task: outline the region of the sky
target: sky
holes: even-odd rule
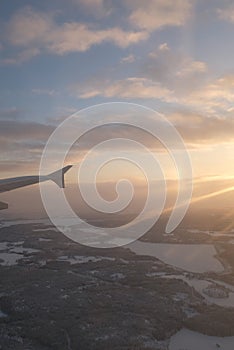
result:
[[[234,1],[200,0],[56,0],[50,1],[12,0],[0,2],[0,166],[1,178],[38,172],[42,152],[48,138],[55,128],[72,113],[93,105],[108,102],[125,102],[141,104],[164,114],[175,126],[183,138],[191,157],[195,177],[217,176],[223,178],[233,177],[234,171],[234,66],[233,62],[234,54],[233,38],[234,34]],[[79,162],[80,155],[74,150],[69,161],[75,164]],[[160,156],[170,174],[171,163],[166,161],[166,155],[162,152]],[[151,144],[152,149],[160,153],[160,147]],[[84,142],[87,147],[81,146],[82,152],[90,147],[90,143]],[[120,127],[113,134],[121,135]],[[100,141],[100,133],[95,137]]]

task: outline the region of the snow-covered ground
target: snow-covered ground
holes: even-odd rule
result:
[[[188,229],[188,232],[193,233],[203,233],[213,237],[218,237],[229,238],[233,238],[234,236],[234,234],[232,230],[228,233],[220,231],[201,230],[197,229]]]
[[[11,226],[27,224],[40,224],[51,225],[51,223],[49,219],[39,219],[31,220],[21,219],[19,220],[15,220],[11,221],[5,220],[0,222],[0,228],[11,227]]]
[[[0,265],[4,266],[8,266],[17,265],[18,261],[23,258],[25,254],[31,254],[39,252],[39,250],[31,248],[26,248],[22,246],[24,242],[25,241],[20,241],[18,242],[13,242],[15,243],[9,242],[1,242],[0,245]]]
[[[113,258],[98,256],[97,257],[93,256],[78,256],[76,255],[71,257],[65,256],[61,256],[56,260],[61,261],[65,261],[70,263],[71,265],[76,264],[81,264],[91,262],[98,262],[104,260],[114,261],[115,259]]]
[[[182,329],[177,333],[173,336],[171,338],[169,346],[169,350],[199,350],[197,349],[204,350],[218,350],[216,349],[225,350],[234,350],[234,337],[220,337],[210,336],[204,335],[200,333],[191,331],[187,329]]]
[[[58,229],[55,227],[51,227],[53,226],[45,228],[34,229],[33,232],[47,232],[51,231],[58,232]]]

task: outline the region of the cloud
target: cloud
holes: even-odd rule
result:
[[[20,64],[26,62],[32,58],[40,54],[40,50],[37,48],[29,48],[24,50],[23,50],[15,55],[14,57],[5,58],[0,60],[0,64],[9,65],[15,65]]]
[[[169,89],[174,91],[177,93],[181,91],[183,93],[189,89],[194,88],[198,82],[199,85],[202,79],[203,81],[204,75],[208,70],[207,64],[204,62],[195,60],[191,57],[181,52],[177,51],[172,51],[167,43],[163,43],[155,50],[149,53],[148,57],[145,61],[140,68],[140,74],[147,77],[159,82],[164,85]]]
[[[29,122],[29,121],[22,122],[14,120],[0,120],[0,137],[1,159],[1,169],[7,172],[12,170],[12,164],[15,164],[15,169],[24,162],[28,169],[34,167],[35,170],[38,167],[43,149],[48,138],[55,128],[55,125]],[[167,115],[167,118],[173,123],[180,133],[187,145],[191,149],[197,148],[203,150],[214,145],[233,144],[234,138],[234,115],[230,115],[222,118],[214,116],[208,118],[205,114],[193,113],[190,111],[182,110]],[[97,128],[91,131],[80,138],[78,142],[74,144],[69,153],[67,160],[75,162],[82,159],[85,153],[97,144],[109,139],[121,137],[134,140],[144,144],[147,147],[158,152],[166,152],[161,143],[147,133],[138,129],[119,124]],[[133,153],[135,148],[130,148],[126,150]],[[111,151],[109,145],[107,151]],[[87,123],[87,119],[83,122]],[[154,122],[157,123],[157,118]]]
[[[25,7],[14,14],[9,21],[6,26],[7,38],[12,45],[26,47],[34,43],[40,44],[39,43],[45,40],[45,36],[47,36],[50,32],[54,30],[54,26],[55,24],[51,15],[41,12],[37,12],[29,7]]]
[[[31,159],[32,160],[23,159],[19,160],[21,159],[14,160],[16,159],[10,159],[12,160],[7,160],[1,161],[0,166],[0,173],[2,174],[6,173],[6,177],[12,176],[16,176],[16,174],[20,175],[21,174],[25,174],[25,172],[28,174],[34,174],[32,173],[38,174],[38,167],[39,169],[38,163]]]
[[[43,141],[47,140],[51,133],[53,132],[54,128],[52,125],[50,125],[39,123],[26,121],[6,120],[0,120],[0,139],[3,140],[7,140],[10,142],[21,141],[25,141],[26,139]]]
[[[107,16],[111,14],[113,10],[113,4],[111,0],[74,0],[72,1],[78,5],[80,5],[89,13],[90,13],[96,17],[103,17]]]
[[[113,98],[136,99],[160,99],[166,101],[173,101],[173,93],[169,90],[163,87],[158,83],[156,83],[149,79],[143,78],[131,77],[126,79],[113,81],[114,82],[108,81],[93,81],[88,84],[77,85],[72,88],[73,92],[80,98],[84,99],[99,96],[103,96],[107,98]]]
[[[221,9],[222,8],[217,9],[217,13],[220,19],[225,20],[229,22],[234,23],[234,4],[230,4],[230,5]]]
[[[47,52],[55,54],[62,55],[74,52],[83,52],[89,50],[92,46],[107,42],[113,43],[119,47],[124,48],[137,43],[148,38],[148,33],[145,31],[126,31],[117,27],[102,29],[91,28],[88,24],[76,22],[65,22],[60,24],[56,23],[52,15],[41,12],[35,12],[31,7],[27,7],[14,14],[6,26],[5,39],[10,45],[20,48],[21,50],[17,57],[13,59],[8,59],[7,63],[22,62],[42,52]]]
[[[191,10],[191,1],[185,0],[149,0],[145,1],[137,0],[126,0],[125,3],[131,10],[129,17],[129,22],[136,27],[145,30],[152,31],[168,26],[181,26],[185,24],[189,17]]]
[[[206,80],[208,68],[206,63],[202,61],[194,60],[190,57],[178,52],[172,52],[167,43],[163,43],[154,51],[149,54],[147,59],[139,68],[138,75],[133,77],[128,77],[119,80],[99,79],[93,79],[87,82],[83,82],[73,86],[71,90],[77,97],[85,99],[100,96],[107,98],[142,99],[159,99],[165,102],[169,102],[183,104],[189,104],[185,100],[188,95],[193,93],[196,89],[201,87],[201,83]],[[122,62],[131,62],[133,59],[132,54],[122,59]]]
[[[158,51],[169,51],[170,49],[167,43],[164,43],[160,45],[158,49],[160,50]]]
[[[11,164],[15,164],[15,169],[18,169],[18,165],[24,163],[26,169],[30,163],[30,167],[34,167],[39,164],[41,155],[46,142],[50,135],[54,130],[54,126],[46,124],[39,123],[27,121],[11,120],[0,120],[0,137],[1,159],[1,169],[7,172],[12,170]]]
[[[176,75],[181,77],[190,76],[197,73],[205,73],[207,70],[207,65],[205,62],[199,61],[193,61],[189,59],[187,61],[183,62],[180,69],[177,71]]]
[[[224,112],[230,112],[233,105],[234,95],[234,74],[229,74],[231,75],[226,75],[202,85],[197,89],[195,89],[182,99],[181,100],[182,103],[197,107],[203,108],[204,111],[214,113],[220,112],[220,108]]]
[[[206,62],[199,60],[195,60],[191,57],[177,50],[172,51],[168,44],[164,43],[155,50],[148,54],[148,58],[143,62],[139,68],[139,75],[151,80],[156,84],[157,83],[164,88],[171,91],[172,101],[182,106],[190,107],[196,110],[202,110],[207,112],[212,112],[211,108],[211,104],[215,105],[214,95],[220,91],[222,87],[217,87],[217,82],[212,81],[209,75],[209,68]],[[226,88],[224,96],[228,92]],[[208,97],[210,94],[210,100]],[[168,99],[167,102],[171,102]]]
[[[129,55],[124,57],[121,59],[121,63],[133,63],[135,60],[135,56],[133,54],[129,54]]]
[[[206,145],[210,146],[220,144],[226,144],[228,143],[233,144],[234,138],[234,115],[225,117],[209,116],[200,113],[192,112],[189,110],[182,109],[175,112],[166,114],[166,117],[178,130],[189,148],[199,148]],[[88,150],[96,144],[108,139],[121,137],[134,140],[144,144],[145,145],[150,148],[158,150],[164,149],[160,142],[148,133],[137,128],[120,124],[114,125],[108,125],[94,130],[83,136],[79,142],[82,150]],[[153,120],[157,126],[157,117],[153,114]],[[133,124],[134,122],[134,115],[132,115]],[[112,120],[115,120],[114,115]]]
[[[132,0],[122,1],[116,9],[112,0],[71,0],[82,8],[91,11],[94,15],[101,16],[105,16],[110,14],[114,11],[119,14],[124,12],[123,20],[135,28],[128,31],[118,26],[100,28],[100,23],[92,24],[74,21],[68,21],[58,22],[55,14],[37,11],[28,6],[21,9],[13,15],[5,26],[3,33],[3,43],[6,47],[10,45],[16,49],[14,56],[6,57],[1,59],[1,64],[21,64],[42,53],[49,53],[59,55],[63,55],[75,52],[84,52],[88,50],[93,46],[108,42],[113,44],[121,48],[125,48],[131,45],[136,44],[149,38],[150,32],[165,26],[180,26],[184,24],[188,18],[191,9],[190,2],[186,0],[149,0],[144,3],[138,0]],[[167,50],[166,46],[161,45],[161,50]]]
[[[161,45],[156,50],[149,53],[148,58],[142,65],[139,70],[139,75],[143,76],[152,81],[173,92],[174,98],[179,105],[198,111],[211,114],[221,115],[229,112],[233,106],[234,94],[234,74],[229,74],[216,78],[211,77],[209,73],[209,68],[206,62],[194,59],[178,51],[172,51],[166,43],[162,45],[167,50],[163,50]]]
[[[12,108],[4,109],[0,109],[0,121],[3,120],[16,120],[21,117],[23,111],[15,107],[10,107]]]
[[[32,93],[38,95],[44,95],[53,96],[57,95],[57,92],[53,89],[46,89],[34,88],[33,90],[32,88]]]
[[[196,148],[201,150],[215,145],[230,144],[232,145],[234,140],[234,117],[224,117],[222,118],[213,116],[208,118],[206,115],[184,110],[176,111],[178,112],[170,113],[165,116],[178,130],[186,144],[188,148],[192,149]],[[166,152],[164,146],[153,136],[146,132],[134,127],[118,124],[114,125],[116,126],[110,125],[95,129],[82,137],[77,145],[79,148],[79,152],[74,152],[74,155],[81,154],[80,150],[86,151],[90,149],[95,145],[109,139],[123,137],[121,138],[131,139],[143,144],[150,149],[162,152]],[[134,146],[130,147],[128,144],[129,150],[134,151]],[[155,122],[157,126],[157,118],[154,118]],[[109,144],[107,151],[111,151]],[[127,147],[126,146],[123,141],[123,148]],[[131,119],[135,119],[133,115]]]
[[[155,51],[150,52],[145,62],[140,65],[137,75],[133,77],[128,77],[119,80],[101,79],[95,79],[72,86],[72,93],[80,98],[85,99],[96,97],[132,99],[158,99],[164,102],[176,104],[181,107],[202,113],[217,115],[224,115],[230,113],[233,107],[234,93],[234,74],[225,75],[215,79],[210,77],[209,72],[209,68],[206,62],[199,60],[195,60],[191,57],[177,51],[172,51],[166,42],[158,47]],[[127,55],[125,61],[131,61],[132,57]]]
[[[211,144],[233,143],[234,137],[234,116],[219,117],[215,116],[210,117],[205,114],[201,114],[189,111],[183,110],[171,114],[167,116],[174,125],[175,125],[185,141],[188,143],[198,146],[202,144]]]
[[[62,55],[71,52],[78,52],[87,51],[91,46],[103,43],[104,42],[111,42],[120,47],[125,48],[132,44],[135,44],[139,42],[148,38],[148,34],[142,31],[140,32],[127,32],[117,27],[109,29],[101,30],[97,30],[89,29],[86,24],[74,23],[65,23],[62,28],[58,28],[51,36],[51,42],[48,43],[48,50],[54,53]]]

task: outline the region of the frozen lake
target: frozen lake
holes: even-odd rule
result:
[[[173,336],[172,336],[170,341],[169,350],[198,350],[198,349],[205,350],[215,350],[219,349],[226,350],[234,350],[234,337],[219,337],[203,335],[203,334],[191,331],[186,329],[182,329],[177,333]]]
[[[211,244],[176,244],[156,243],[152,243],[137,241],[125,247],[139,255],[145,255],[152,256],[164,262],[165,263],[190,272],[199,273],[203,273],[212,271],[215,272],[221,272],[224,270],[223,266],[220,262],[215,256],[216,255],[216,251],[215,247]]]
[[[210,280],[206,280],[191,278],[181,275],[166,275],[161,278],[174,279],[178,279],[182,280],[197,291],[208,303],[214,304],[223,307],[234,307],[234,287],[226,283],[219,281]],[[208,294],[210,290],[210,295]]]

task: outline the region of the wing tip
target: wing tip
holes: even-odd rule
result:
[[[74,166],[72,165],[68,165],[63,168],[62,169],[63,174],[64,174],[68,171]]]
[[[49,179],[56,183],[60,188],[65,188],[65,182],[64,177],[65,173],[69,171],[72,167],[72,165],[68,165],[64,167],[63,168],[58,170],[59,171],[53,172],[53,173],[49,175]]]
[[[0,202],[0,210],[3,210],[8,209],[8,204],[4,202]]]

